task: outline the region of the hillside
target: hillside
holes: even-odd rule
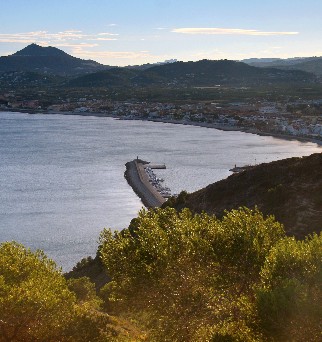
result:
[[[85,60],[71,56],[63,51],[54,47],[42,47],[36,44],[32,44],[19,51],[11,55],[0,57],[0,73],[16,71],[22,71],[43,73],[59,75],[72,75],[88,73],[110,68],[91,60]]]
[[[155,66],[153,66],[145,70],[137,70],[122,68],[116,68],[105,71],[101,71],[91,75],[83,76],[77,78],[69,83],[73,86],[109,86],[113,85],[122,86],[161,86],[184,87],[213,86],[217,85],[246,86],[254,86],[266,84],[287,84],[291,82],[295,84],[315,81],[315,75],[301,71],[293,71],[273,69],[266,69],[250,66],[244,63],[227,60],[218,60],[218,61],[204,60],[195,62],[178,62]]]
[[[314,154],[308,157],[298,158],[292,158],[274,162],[261,164],[243,172],[232,175],[225,179],[210,185],[198,191],[187,195],[185,199],[178,198],[174,206],[178,209],[187,207],[196,212],[204,211],[221,217],[224,211],[243,206],[252,207],[257,206],[264,214],[273,214],[279,222],[284,223],[287,234],[302,238],[309,233],[321,231],[322,225],[322,154]]]
[[[24,88],[37,87],[41,87],[52,86],[60,83],[64,81],[64,77],[53,75],[47,75],[34,72],[20,71],[16,71],[14,72],[5,72],[0,75],[0,86],[4,88],[11,89]]]
[[[265,58],[257,59],[256,58],[244,60],[242,61],[252,66],[266,68],[276,68],[284,70],[299,70],[315,74],[315,75],[320,76],[322,75],[322,57],[308,57],[306,58],[300,58],[278,59],[269,59]]]
[[[112,68],[112,69],[89,74],[78,77],[70,81],[67,85],[74,87],[103,87],[101,86],[110,87],[127,86],[131,84],[131,79],[136,76],[138,72],[136,70],[132,70],[124,68]]]

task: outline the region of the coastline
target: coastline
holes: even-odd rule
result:
[[[166,119],[155,119],[149,118],[145,119],[141,117],[125,118],[103,112],[74,112],[66,111],[68,112],[48,111],[37,111],[17,109],[15,110],[4,109],[0,109],[0,112],[11,112],[29,114],[47,114],[70,115],[83,116],[104,117],[108,117],[113,118],[119,120],[127,120],[146,121],[184,125],[201,127],[220,130],[223,131],[235,131],[258,135],[261,136],[268,136],[279,139],[284,140],[292,141],[293,140],[301,142],[310,142],[322,146],[322,138],[321,140],[308,137],[297,136],[283,133],[273,132],[266,132],[251,128],[221,125],[210,123],[187,121],[176,120]]]
[[[128,183],[147,208],[152,208],[159,207],[167,200],[162,197],[160,193],[152,186],[144,170],[144,165],[149,163],[136,158],[135,160],[125,163],[126,169],[124,176]]]

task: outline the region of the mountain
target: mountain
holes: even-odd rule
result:
[[[241,86],[246,85],[259,85],[263,83],[281,83],[311,81],[315,78],[307,73],[299,71],[283,71],[275,69],[263,69],[250,66],[245,63],[228,60],[202,60],[195,62],[179,62],[152,67],[142,72],[135,81],[145,84],[154,83],[160,83],[165,82],[189,86],[213,86],[217,84],[224,85],[237,85]]]
[[[107,70],[109,67],[91,60],[85,60],[71,56],[58,48],[52,47],[42,47],[36,44],[32,44],[11,55],[0,57],[0,73],[6,72],[19,71],[35,72],[42,73],[60,75],[73,75],[91,73],[100,70]]]
[[[140,70],[145,70],[155,66],[162,65],[166,64],[173,63],[177,62],[177,59],[168,59],[170,60],[166,60],[163,62],[149,63],[144,64],[140,65],[129,65],[124,68]]]
[[[71,80],[68,85],[72,87],[122,87],[131,85],[131,81],[133,77],[137,76],[138,72],[139,71],[125,68],[113,68],[108,70],[89,74],[81,76]]]
[[[88,87],[138,86],[203,87],[212,87],[217,85],[240,86],[254,86],[278,84],[298,84],[314,82],[316,78],[313,74],[300,70],[282,70],[275,68],[260,68],[241,62],[226,60],[203,60],[195,62],[179,62],[172,60],[154,65],[146,65],[141,68],[118,67],[118,68],[103,65],[91,60],[85,60],[74,57],[55,47],[42,47],[36,44],[32,44],[9,56],[0,57],[0,73],[11,72],[33,72],[41,74],[61,76],[71,76],[75,78],[69,82],[71,87]],[[277,62],[266,61],[265,65]],[[307,71],[312,70],[307,65]]]
[[[297,57],[293,58],[285,59],[271,58],[273,59],[265,58],[259,58],[261,59],[254,58],[248,59],[241,61],[255,67],[276,68],[286,70],[299,70],[307,72],[312,73],[318,76],[322,76],[322,57]]]
[[[64,78],[60,76],[44,74],[40,74],[35,72],[19,71],[15,71],[13,72],[5,72],[0,75],[0,85],[3,89],[8,88],[6,89],[28,88],[36,86],[39,87],[49,86],[53,86],[59,84],[63,84]]]
[[[136,85],[143,86],[164,86],[185,87],[190,86],[194,87],[203,86],[227,85],[236,86],[255,86],[263,84],[280,84],[314,82],[316,76],[299,70],[293,71],[273,69],[266,69],[250,66],[245,63],[226,60],[210,61],[212,60],[202,60],[195,62],[177,62],[154,66],[142,70],[123,68],[116,68],[105,71],[98,72],[94,74],[79,77],[69,82],[73,86],[111,86],[115,85],[122,86]]]
[[[224,211],[245,206],[250,208],[257,206],[264,214],[273,214],[279,222],[283,223],[288,234],[301,238],[313,232],[320,232],[322,228],[322,152],[307,157],[286,159],[269,163],[260,164],[242,172],[232,175],[227,178],[186,196],[180,195],[173,206],[179,209],[187,207],[196,212],[206,211],[219,217],[223,215]]]

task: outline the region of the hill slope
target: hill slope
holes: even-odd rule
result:
[[[69,75],[82,74],[107,69],[108,67],[91,60],[83,60],[69,55],[63,51],[54,47],[42,47],[36,44],[32,44],[9,56],[0,57],[0,72],[23,71],[54,74],[59,75]]]
[[[301,58],[279,59],[257,59],[255,58],[242,61],[252,66],[259,67],[272,68],[276,68],[286,70],[301,70],[307,72],[312,73],[318,76],[322,76],[322,57],[308,57],[306,58]]]
[[[100,86],[109,87],[120,87],[127,86],[131,84],[131,79],[136,76],[138,72],[135,70],[124,68],[114,68],[107,70],[80,76],[70,81],[69,81],[68,85],[74,87],[102,87]]]
[[[94,74],[77,78],[69,84],[73,86],[108,86],[112,85],[123,86],[133,85],[146,86],[150,86],[154,85],[159,86],[190,87],[223,85],[242,86],[255,86],[263,84],[289,84],[291,81],[293,84],[311,82],[315,82],[315,75],[298,70],[291,70],[267,69],[250,66],[244,63],[227,60],[209,61],[211,60],[202,60],[195,62],[178,62],[155,66],[145,70],[131,70],[124,68],[117,68],[106,71],[101,71]]]
[[[292,158],[274,162],[262,164],[240,173],[232,175],[225,179],[210,185],[203,189],[187,195],[184,204],[177,200],[174,206],[178,209],[185,207],[197,212],[205,211],[219,216],[223,215],[224,210],[228,210],[242,206],[253,207],[257,205],[264,214],[274,214],[277,220],[284,224],[287,233],[302,238],[309,233],[322,231],[322,153],[300,158]]]

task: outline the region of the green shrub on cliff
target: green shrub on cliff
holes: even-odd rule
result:
[[[3,243],[0,248],[0,330],[3,341],[17,341],[45,340],[60,336],[61,332],[73,317],[75,297],[68,289],[65,281],[53,262],[47,258],[43,253],[38,251],[34,253],[20,245],[15,243]]]
[[[69,285],[55,264],[40,251],[33,252],[19,244],[6,242],[0,245],[0,341],[21,341],[25,342],[44,341],[128,341],[133,327],[124,321],[119,320],[97,310],[100,303],[95,293],[94,286],[88,279],[70,280]],[[137,341],[141,340],[138,335]]]
[[[322,269],[322,236],[318,237],[315,233],[311,238],[304,241],[297,241],[292,238],[287,238],[280,241],[270,252],[261,271],[261,283],[258,289],[256,298],[258,313],[262,328],[268,337],[273,334],[279,341],[320,341],[321,335],[322,299],[321,283]]]
[[[113,233],[106,229],[101,236],[101,251],[102,259],[113,281],[105,286],[102,292],[108,308],[116,313],[127,314],[140,320],[143,325],[149,329],[151,341],[285,341],[285,335],[290,328],[283,325],[284,320],[290,321],[294,318],[292,325],[292,341],[301,340],[296,337],[303,336],[300,330],[306,320],[310,322],[308,329],[313,339],[318,328],[318,308],[321,301],[309,312],[298,327],[299,315],[290,315],[289,311],[301,308],[306,308],[310,300],[317,299],[321,300],[318,279],[321,256],[317,251],[321,246],[321,237],[316,236],[304,242],[298,242],[286,237],[282,226],[271,217],[264,218],[258,210],[243,209],[230,211],[220,220],[206,214],[194,215],[186,209],[179,213],[170,208],[141,211],[138,217],[128,230]],[[270,317],[275,317],[279,330],[272,326]],[[270,305],[271,301],[277,304],[277,309]],[[281,309],[284,302],[289,306]]]

